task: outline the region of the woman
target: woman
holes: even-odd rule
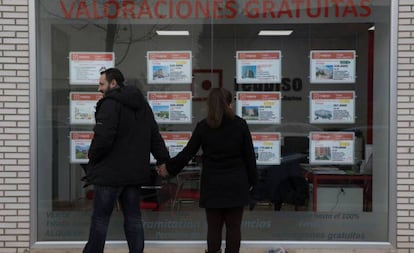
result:
[[[244,207],[248,203],[249,191],[257,182],[257,172],[255,155],[251,136],[248,126],[245,120],[235,115],[231,107],[232,95],[228,90],[221,88],[213,88],[209,94],[207,101],[208,110],[207,117],[197,124],[188,143],[181,152],[167,162],[166,167],[159,167],[158,171],[161,176],[178,174],[194,156],[201,147],[202,151],[202,165],[199,207],[205,208],[208,228],[207,235],[207,252],[212,253],[221,252],[222,231],[224,223],[226,227],[226,253],[238,253],[240,248],[241,234],[241,223]]]

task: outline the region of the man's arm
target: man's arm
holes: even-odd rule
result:
[[[100,161],[105,155],[109,153],[112,148],[113,143],[116,135],[119,118],[120,104],[116,101],[112,99],[107,99],[103,101],[96,116],[96,124],[94,128],[94,135],[88,154],[89,159],[91,163],[96,163]]]

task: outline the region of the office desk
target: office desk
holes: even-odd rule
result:
[[[313,188],[313,211],[317,211],[317,193],[319,185],[327,185],[325,184],[334,185],[341,185],[343,186],[352,184],[363,188],[363,211],[372,211],[371,205],[372,195],[372,175],[352,174],[317,174],[306,171],[305,176],[309,182],[312,182]]]

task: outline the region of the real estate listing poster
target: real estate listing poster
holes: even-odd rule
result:
[[[281,154],[280,133],[274,132],[251,132],[256,159],[256,163],[259,165],[279,165],[281,161]]]
[[[102,98],[102,94],[97,92],[70,92],[70,124],[91,125],[95,124],[95,109],[97,101]]]
[[[89,159],[88,158],[88,153],[94,133],[91,131],[71,131],[70,134],[70,162],[73,163],[88,163]]]
[[[169,151],[170,157],[174,157],[175,156],[185,147],[189,140],[191,136],[191,132],[180,132],[176,131],[178,132],[160,132],[161,135],[165,142],[166,146]],[[156,163],[156,161],[153,155],[151,154],[150,162],[152,163]]]
[[[115,56],[113,52],[69,52],[69,83],[72,85],[98,85],[101,72],[106,69],[111,68],[115,66]]]
[[[274,51],[236,51],[236,67],[237,83],[241,84],[256,83],[281,83],[281,51]]]
[[[192,123],[192,93],[183,91],[184,92],[148,92],[147,95],[148,102],[152,109],[156,120],[159,123]]]
[[[237,92],[236,97],[236,114],[246,120],[250,124],[281,124],[281,92]]]
[[[310,132],[310,157],[309,164],[338,164],[349,165],[354,163],[354,132]]]
[[[310,52],[310,83],[355,83],[356,73],[356,52],[353,50],[315,50]]]
[[[355,91],[310,91],[310,114],[309,118],[311,123],[322,123],[326,124],[337,123],[355,123]]]
[[[147,51],[147,80],[148,84],[192,84],[192,55],[191,51]]]

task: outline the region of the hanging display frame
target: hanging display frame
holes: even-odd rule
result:
[[[282,64],[281,61],[282,56],[281,51],[277,50],[261,50],[257,51],[236,51],[236,82],[239,84],[264,83],[280,83],[281,81]]]

